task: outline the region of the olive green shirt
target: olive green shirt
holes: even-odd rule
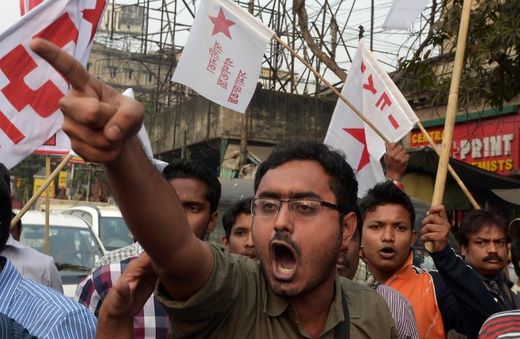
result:
[[[270,289],[260,266],[257,262],[245,257],[229,254],[216,245],[211,245],[215,260],[214,269],[208,281],[198,292],[185,302],[173,301],[159,284],[155,294],[172,318],[173,338],[256,338],[260,339],[271,338],[311,338],[298,321],[297,316],[287,300],[278,296]],[[394,322],[385,301],[373,290],[338,276],[335,282],[335,297],[330,307],[326,325],[319,338],[334,338],[335,328],[344,318],[341,295],[338,285],[346,293],[350,317],[350,339],[367,338],[397,338]]]

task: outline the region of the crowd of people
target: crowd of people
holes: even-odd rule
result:
[[[219,245],[208,241],[206,236],[216,228],[221,188],[217,177],[200,162],[187,160],[172,163],[159,172],[148,159],[135,135],[142,122],[143,107],[94,78],[73,58],[45,40],[33,40],[32,48],[58,70],[71,85],[71,92],[61,100],[60,107],[64,114],[64,130],[70,137],[74,150],[85,159],[103,164],[113,192],[136,243],[107,254],[77,287],[76,302],[62,295],[51,279],[57,272],[35,274],[27,265],[50,260],[17,243],[10,235],[11,210],[8,173],[0,175],[0,333],[12,338],[315,338],[443,338],[456,336],[494,338],[504,333],[520,333],[517,288],[503,273],[509,263],[510,247],[515,271],[520,274],[520,240],[509,236],[508,223],[495,213],[484,210],[468,211],[456,234],[461,252],[459,256],[447,241],[451,228],[444,206],[432,206],[422,223],[420,234],[414,229],[415,213],[414,206],[399,181],[408,158],[401,146],[390,145],[386,156],[388,181],[377,184],[358,202],[356,177],[343,154],[323,144],[310,141],[289,142],[277,146],[267,160],[259,166],[254,179],[254,196],[238,202],[222,216],[224,234]],[[433,245],[429,254],[437,270],[428,271],[415,266],[413,246],[418,236]],[[355,272],[362,268],[367,271],[362,278]]]

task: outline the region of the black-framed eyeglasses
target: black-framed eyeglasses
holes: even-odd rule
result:
[[[325,201],[313,199],[287,199],[265,198],[253,198],[251,202],[251,211],[253,216],[260,217],[273,217],[277,215],[283,202],[287,202],[289,209],[293,216],[300,218],[310,218],[314,217],[320,213],[322,207],[327,207],[336,210],[343,214],[343,211],[336,205]]]

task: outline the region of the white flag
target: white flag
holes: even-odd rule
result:
[[[86,63],[94,34],[108,0],[48,0],[33,9],[26,7],[20,7],[20,12],[30,11],[0,35],[0,160],[10,169],[45,142],[51,142],[41,148],[38,153],[65,154],[70,150],[70,142],[64,133],[60,133],[64,117],[59,110],[59,100],[68,90],[68,85],[58,73],[38,56],[32,52],[28,46],[31,39],[37,36],[50,40],[84,63]],[[23,6],[38,5],[40,1],[25,1]]]
[[[385,29],[392,29],[405,30],[410,27],[428,4],[429,0],[394,0],[391,8],[384,22],[382,27]]]
[[[255,91],[260,72],[262,59],[266,44],[273,36],[274,32],[231,0],[203,0],[197,12],[191,31],[172,79],[193,89],[206,98],[218,104],[239,112],[244,112]]]
[[[411,130],[418,119],[406,100],[364,44],[360,41],[346,81],[341,93],[391,142],[395,143]],[[386,149],[383,140],[368,126],[342,101],[338,99],[325,139],[325,143],[345,152],[347,160],[356,173],[359,184],[358,196],[362,196],[378,182],[385,180],[380,160]]]

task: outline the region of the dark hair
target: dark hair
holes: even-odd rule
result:
[[[255,178],[254,188],[255,194],[263,177],[268,170],[276,168],[288,162],[296,160],[308,160],[318,162],[325,171],[330,177],[329,183],[330,187],[336,198],[336,203],[344,214],[354,210],[356,204],[358,185],[353,170],[347,162],[343,153],[328,146],[323,144],[310,141],[300,141],[296,142],[290,142],[278,145],[273,151],[269,158],[258,167]]]
[[[520,269],[519,265],[520,257],[520,240],[517,239],[512,242],[511,247],[511,259],[514,269],[515,272],[517,276],[520,280]]]
[[[9,173],[7,169],[4,165],[0,163],[0,253],[5,247],[5,245],[9,236],[12,211],[11,198],[10,186]],[[7,174],[7,180],[5,179]]]
[[[385,181],[377,184],[371,189],[367,193],[360,201],[359,206],[362,220],[364,220],[367,213],[375,210],[378,206],[392,204],[400,205],[401,206],[408,211],[410,217],[410,221],[413,231],[413,227],[415,219],[415,211],[411,200],[407,194],[399,188],[391,181]]]
[[[458,241],[461,246],[468,246],[469,236],[473,233],[479,231],[483,227],[488,226],[495,225],[502,229],[506,237],[507,242],[511,241],[508,236],[508,228],[504,219],[500,215],[484,210],[472,210],[465,215],[460,225],[456,235]]]
[[[212,213],[217,210],[221,194],[221,184],[217,178],[205,164],[197,160],[178,160],[167,165],[162,171],[163,177],[169,180],[177,178],[190,178],[199,180],[203,182],[207,185],[207,193],[206,198],[210,204],[210,210]]]
[[[251,202],[252,198],[247,198],[238,201],[231,207],[226,210],[222,217],[222,222],[225,233],[225,237],[229,240],[230,236],[233,224],[236,222],[237,217],[241,214],[251,214]]]

